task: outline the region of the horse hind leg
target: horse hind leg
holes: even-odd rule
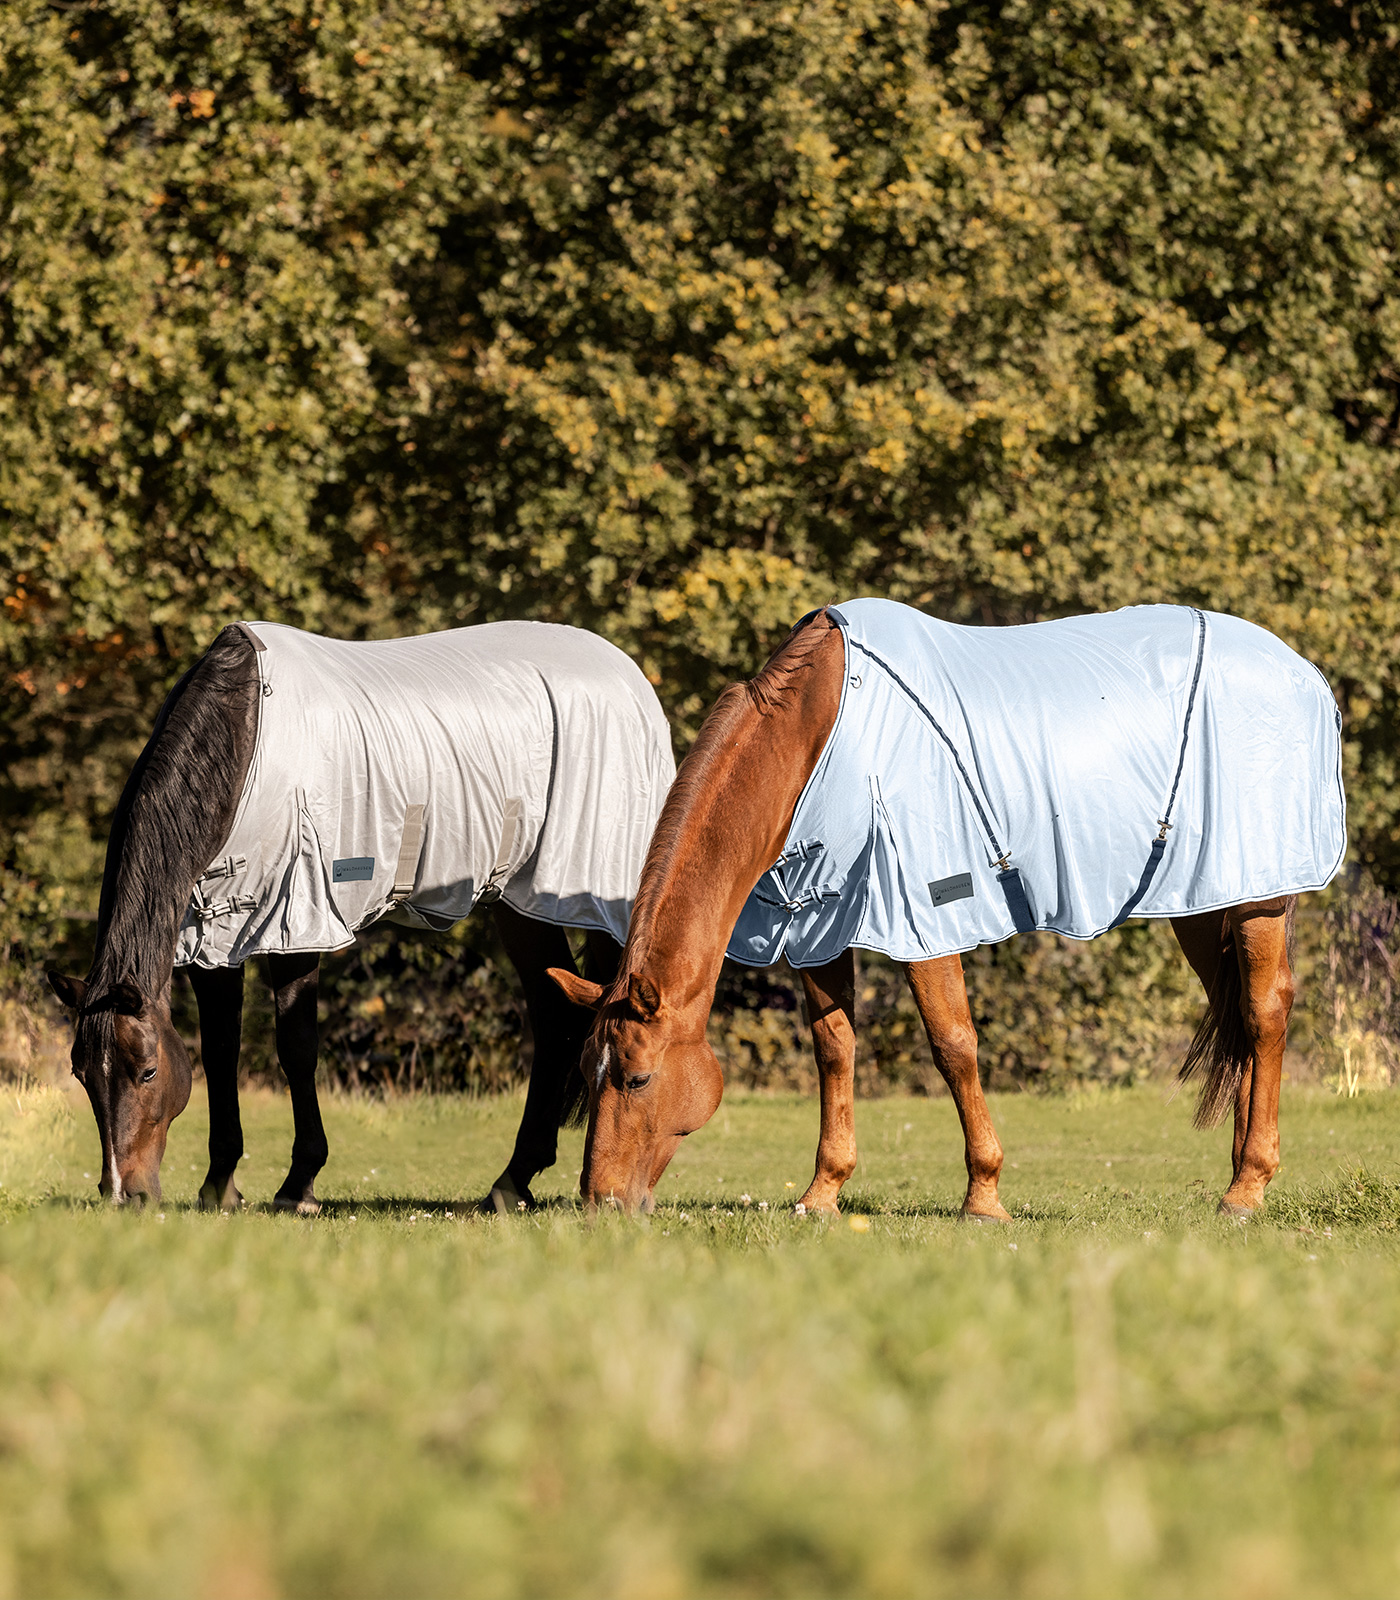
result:
[[[1283,1051],[1294,990],[1287,948],[1293,900],[1278,899],[1175,920],[1173,926],[1184,952],[1206,989],[1210,1004],[1180,1072],[1183,1081],[1198,1075],[1204,1080],[1194,1120],[1198,1128],[1211,1128],[1233,1107],[1232,1180],[1219,1208],[1226,1214],[1245,1217],[1257,1206],[1278,1165],[1277,1110]]]
[[[1232,1183],[1219,1203],[1222,1214],[1246,1218],[1259,1204],[1280,1163],[1278,1116],[1283,1054],[1295,990],[1287,948],[1294,900],[1277,900],[1232,908],[1228,914],[1241,978],[1240,1008],[1251,1051],[1251,1070],[1237,1092]]]
[[[937,1068],[951,1091],[964,1133],[968,1187],[960,1214],[964,1219],[982,1222],[1010,1222],[1010,1217],[998,1198],[998,1185],[1004,1157],[983,1092],[977,1066],[977,1034],[970,1015],[960,958],[953,955],[907,965],[905,971],[921,1016]]]
[[[244,1150],[238,1096],[238,1067],[241,1045],[241,1028],[244,975],[243,967],[208,969],[195,966],[188,969],[198,1008],[201,1052],[209,1101],[209,1170],[199,1192],[199,1206],[205,1210],[234,1210],[242,1206],[242,1196],[236,1185],[236,1171]]]
[[[857,1154],[854,1127],[854,959],[849,949],[829,965],[801,971],[820,1086],[821,1124],[814,1176],[798,1204],[807,1212],[837,1213],[839,1192],[856,1168]]]

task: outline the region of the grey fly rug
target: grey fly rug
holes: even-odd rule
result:
[[[1322,674],[1272,635],[1243,620],[1184,607],[1147,606],[1020,627],[984,628],[946,624],[894,602],[865,599],[831,609],[845,639],[847,674],[836,724],[798,804],[784,849],[740,913],[727,953],[746,965],[820,966],[854,945],[907,963],[963,951],[1035,928],[1090,939],[1132,916],[1171,917],[1320,888],[1339,870],[1346,844],[1338,709]]]
[[[254,644],[263,693],[255,752],[225,852],[201,878],[180,929],[176,965],[229,966],[269,952],[328,952],[352,944],[356,931],[383,916],[411,926],[442,928],[467,915],[476,902],[500,897],[527,916],[566,927],[604,930],[623,941],[648,842],[674,774],[669,731],[656,695],[635,664],[613,645],[583,630],[533,622],[503,622],[407,639],[346,643],[267,623],[242,624]]]

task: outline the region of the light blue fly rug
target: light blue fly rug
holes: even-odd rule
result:
[[[180,929],[175,964],[220,967],[272,952],[329,952],[351,944],[358,930],[382,917],[411,927],[441,929],[466,916],[475,904],[499,898],[530,918],[574,928],[600,929],[623,941],[651,833],[675,773],[668,728],[654,691],[635,664],[613,645],[581,629],[531,622],[504,622],[397,640],[348,643],[262,622],[241,624],[255,648],[261,691],[255,751],[225,851],[201,877]]]
[[[727,952],[744,965],[821,966],[852,945],[910,963],[957,952],[1037,929],[1090,939],[1132,917],[1176,917],[1323,887],[1342,863],[1346,841],[1338,708],[1322,674],[1271,634],[1243,620],[1191,608],[1156,605],[1016,627],[986,628],[947,624],[893,602],[863,598],[829,609],[845,640],[846,676],[834,729],[798,803],[784,850],[745,903]]]

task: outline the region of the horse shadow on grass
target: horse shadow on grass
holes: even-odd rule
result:
[[[537,1202],[533,1209],[524,1209],[516,1213],[498,1213],[484,1197],[469,1199],[452,1199],[441,1197],[375,1196],[361,1199],[333,1198],[322,1199],[317,1216],[330,1219],[360,1216],[387,1218],[408,1218],[421,1215],[492,1218],[498,1215],[539,1216],[577,1212],[581,1209],[578,1202],[568,1197],[550,1197]],[[268,1202],[246,1208],[265,1214],[285,1215]]]

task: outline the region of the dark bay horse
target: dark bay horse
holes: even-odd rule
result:
[[[551,974],[567,995],[598,1013],[582,1057],[591,1101],[581,1188],[585,1201],[650,1210],[656,1184],[682,1139],[708,1121],[722,1098],[722,1071],[706,1039],[706,1024],[727,943],[755,885],[781,856],[797,807],[837,722],[848,666],[841,626],[824,610],[798,626],[755,679],[724,691],[678,772],[646,860],[618,976],[608,985],[562,967]],[[1234,1106],[1233,1176],[1219,1207],[1244,1217],[1258,1206],[1279,1162],[1278,1113],[1281,1066],[1294,988],[1288,955],[1294,895],[1172,918],[1178,940],[1210,1003],[1181,1073],[1204,1080],[1196,1123],[1208,1127]],[[1003,1155],[978,1078],[976,1035],[957,954],[907,963],[905,969],[939,1071],[951,1091],[964,1133],[968,1182],[961,1215],[979,1221],[1009,1221],[997,1195]],[[799,1202],[806,1211],[836,1211],[839,1192],[854,1169],[854,973],[849,947],[828,963],[801,971],[820,1082],[820,1133],[813,1180]]]
[[[48,980],[62,1002],[76,1013],[72,1066],[91,1100],[102,1142],[102,1194],[115,1201],[160,1198],[159,1170],[170,1122],[186,1106],[191,1088],[191,1061],[170,1017],[173,962],[192,904],[210,906],[197,886],[245,860],[208,870],[228,844],[259,745],[260,707],[288,701],[288,714],[301,715],[307,692],[267,702],[266,646],[243,625],[229,626],[171,692],[120,797],[109,842],[99,908],[95,956],[86,981],[51,971]],[[564,926],[530,918],[497,897],[492,914],[523,988],[536,1047],[527,1098],[513,1153],[487,1199],[499,1211],[533,1204],[529,1181],[555,1161],[558,1126],[582,1113],[586,1090],[576,1069],[587,1024],[546,977],[548,969],[575,968]],[[295,1128],[290,1167],[273,1203],[305,1214],[319,1210],[313,1184],[329,1153],[316,1092],[318,950],[332,948],[265,950],[275,1002],[277,1052],[291,1091]],[[235,1173],[244,1152],[237,1087],[244,967],[230,958],[227,964],[190,964],[210,1106],[209,1167],[199,1194],[202,1207],[230,1209],[242,1204]],[[587,929],[584,972],[604,982],[615,972],[619,947],[606,931]],[[534,738],[552,793],[559,752],[547,730]],[[320,897],[333,899],[343,867],[349,880],[368,877],[372,862],[337,861],[337,886]],[[293,773],[311,750],[290,752]],[[448,838],[447,878],[468,876],[454,870]],[[372,886],[350,881],[347,892]]]

